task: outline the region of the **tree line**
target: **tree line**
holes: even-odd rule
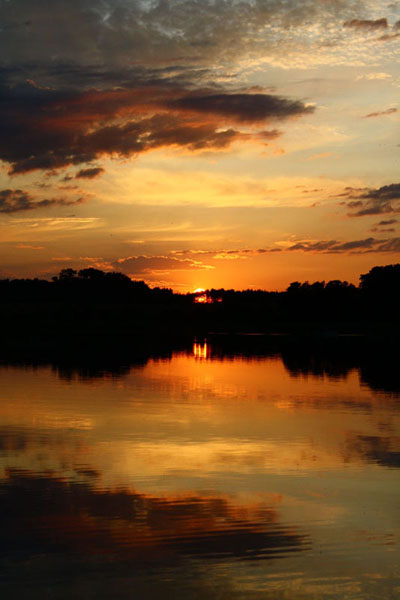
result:
[[[69,335],[101,334],[112,335],[128,332],[140,335],[146,332],[201,334],[209,332],[271,332],[311,326],[315,330],[333,328],[354,331],[369,324],[383,322],[393,324],[399,323],[400,287],[400,264],[373,267],[368,273],[361,274],[359,287],[342,280],[307,282],[294,281],[282,292],[259,290],[210,289],[200,293],[177,293],[168,288],[152,288],[143,281],[136,281],[119,272],[107,272],[94,268],[61,270],[52,280],[35,279],[0,279],[0,301],[3,311],[3,332],[11,334],[18,330],[21,335]]]

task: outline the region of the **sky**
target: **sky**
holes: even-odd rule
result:
[[[349,0],[0,0],[0,277],[51,277],[64,268],[116,270],[149,284],[186,292],[201,288],[219,288],[284,290],[290,282],[341,279],[354,283],[373,266],[399,262],[400,182],[399,176],[400,2]]]

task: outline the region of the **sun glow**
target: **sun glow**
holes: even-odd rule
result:
[[[211,303],[214,301],[207,294],[204,288],[198,288],[193,292],[194,296],[194,302],[197,303]]]

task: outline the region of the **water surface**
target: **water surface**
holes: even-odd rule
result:
[[[140,364],[121,364],[118,368],[93,370],[55,366],[3,365],[0,369],[0,459],[1,591],[4,598],[155,598],[344,599],[395,598],[400,595],[399,538],[400,396],[392,374],[375,368],[378,359],[367,364],[314,354],[312,358],[298,348],[288,353],[225,352],[202,341],[167,358],[148,357]]]

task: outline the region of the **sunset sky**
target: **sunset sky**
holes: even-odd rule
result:
[[[373,266],[400,262],[400,180],[399,173],[400,1],[315,0],[0,0],[0,277],[51,277],[64,268],[96,267],[107,271],[116,270],[154,286],[166,286],[185,293],[199,287],[286,289],[291,281],[345,279],[354,283]]]

